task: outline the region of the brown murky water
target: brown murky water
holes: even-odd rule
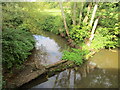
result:
[[[105,49],[98,52],[98,53],[91,58],[89,59],[91,60],[95,63],[97,63],[99,68],[110,69],[118,69],[118,49],[110,50]]]
[[[31,88],[29,89],[38,88],[117,88],[118,86],[118,49],[110,50],[106,50],[104,49],[95,54],[92,58],[90,58],[89,62],[86,62],[82,67],[78,67],[66,70],[56,74],[56,75],[49,77],[46,75],[41,76],[34,80],[33,80],[27,84],[24,85],[23,88]],[[39,54],[39,49],[40,50],[44,51],[42,52],[47,52],[47,57],[44,61],[44,58],[43,61],[39,61],[43,64],[50,64],[55,62],[59,60],[61,60],[60,59],[62,55],[62,50],[67,49],[66,41],[58,36],[50,35],[50,37],[46,37],[38,35],[34,35],[34,38],[35,36],[37,42],[36,45],[36,52],[37,50],[36,55],[37,58],[40,55],[41,58],[41,54]],[[99,68],[92,69],[90,63],[94,64],[95,62],[98,67]],[[54,40],[53,36],[54,37],[56,38]],[[50,38],[51,36],[52,38]],[[44,55],[43,57],[45,57]]]

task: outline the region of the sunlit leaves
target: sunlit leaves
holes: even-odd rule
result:
[[[84,62],[82,61],[86,58],[84,58],[87,53],[88,55],[89,51],[85,51],[78,49],[76,49],[72,48],[72,51],[68,52],[70,51],[65,51],[64,50],[62,59],[65,60],[69,60],[73,61],[78,65],[80,65]]]
[[[79,26],[73,26],[73,27],[70,31],[70,37],[76,41],[81,42],[79,41],[84,41],[84,39],[89,37],[90,33],[89,31],[91,27],[87,26],[81,26],[77,25]]]

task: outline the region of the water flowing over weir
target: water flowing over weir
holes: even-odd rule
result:
[[[72,69],[67,69],[59,73],[56,73],[55,75],[48,77],[48,75],[44,75],[40,76],[34,80],[22,86],[22,88],[30,88],[28,89],[37,88],[117,88],[118,86],[118,49],[113,49],[115,50],[102,50],[97,53],[91,58],[88,60],[90,61],[85,63],[85,64],[80,67],[70,68]],[[45,37],[40,35],[34,35],[34,36],[36,40],[36,48],[35,52],[33,56],[34,59],[38,59],[40,64],[49,65],[47,64],[52,64],[60,60],[62,56],[62,50],[66,49],[65,47],[67,46],[66,42],[61,38],[58,37],[60,36],[55,36],[55,39],[48,37],[49,36]],[[92,65],[90,65],[90,63],[88,62],[91,62],[97,64],[98,68],[93,69]],[[53,36],[54,38],[54,35]]]

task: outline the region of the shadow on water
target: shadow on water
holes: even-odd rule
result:
[[[101,69],[95,68],[95,69],[88,72],[85,71],[85,69],[77,68],[79,70],[72,69],[68,69],[60,73],[58,73],[55,75],[49,78],[47,78],[47,75],[45,75],[41,76],[36,79],[32,81],[28,84],[24,85],[23,88],[114,88],[118,87],[118,70],[116,69]]]

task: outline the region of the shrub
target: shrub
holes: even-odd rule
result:
[[[54,34],[58,34],[64,31],[64,25],[62,21],[61,17],[57,16],[56,15],[53,21],[53,29],[52,27],[51,32],[56,33]],[[60,31],[60,29],[61,29],[61,30]]]
[[[23,30],[8,29],[4,29],[2,35],[2,47],[3,51],[2,55],[3,63],[4,67],[10,69],[14,66],[18,66],[22,64],[23,62],[28,56],[29,55],[32,53],[28,52],[33,49],[34,45],[34,39],[32,35],[31,36],[30,32],[27,32]]]
[[[79,41],[83,42],[85,38],[88,38],[90,34],[89,29],[90,31],[90,26],[80,26],[76,25],[78,26],[73,26],[71,30],[70,31],[70,37],[77,42],[81,42]]]
[[[79,50],[81,49],[76,49],[72,48],[72,51],[68,52],[70,51],[64,51],[63,54],[62,59],[65,60],[70,60],[75,62],[75,64],[80,65],[82,64],[84,59],[85,59],[85,55],[89,53],[89,51],[85,50],[87,51]]]
[[[39,24],[41,25],[39,27],[43,30],[52,32],[56,34],[59,34],[59,29],[64,27],[62,21],[61,22],[61,17],[57,16],[48,15],[44,15],[46,16],[42,21],[41,20]]]

